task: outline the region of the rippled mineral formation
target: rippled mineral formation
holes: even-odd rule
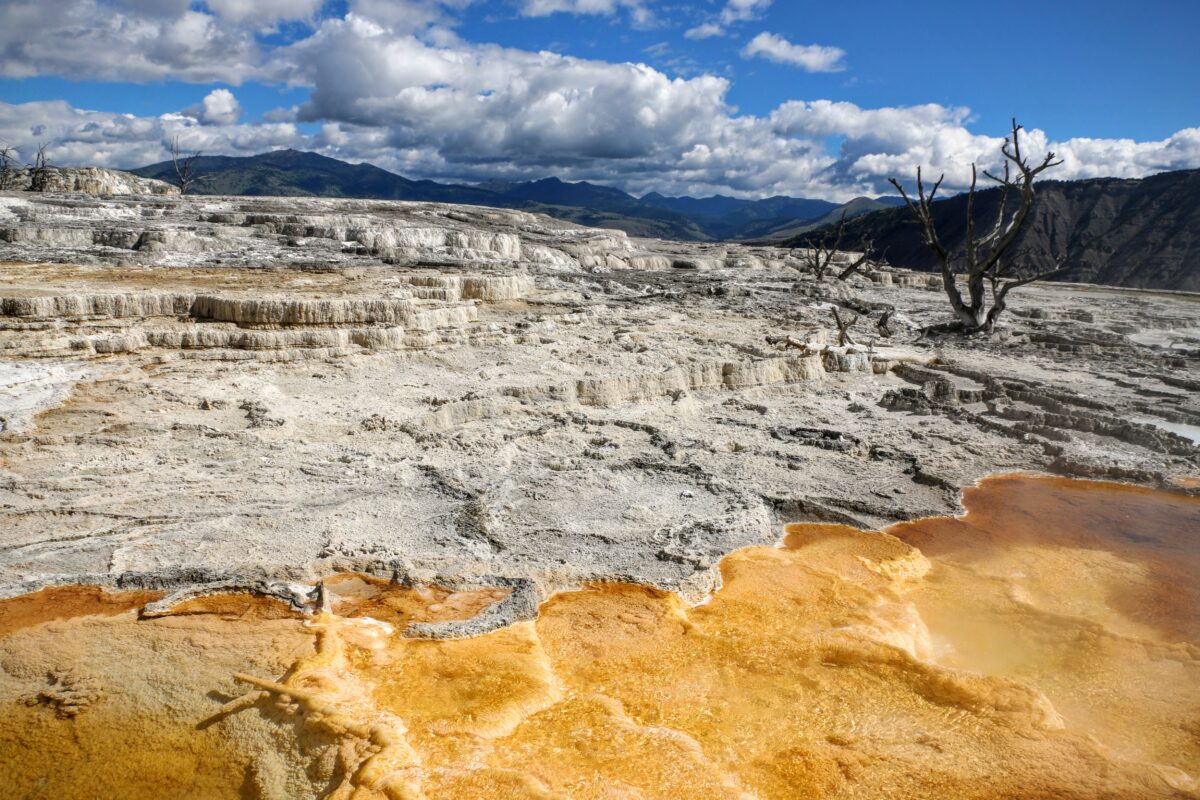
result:
[[[137,609],[160,595],[65,587],[4,601],[0,609],[0,768],[12,796],[71,797],[594,798],[1182,798],[1200,795],[1200,587],[1200,497],[1123,485],[1010,474],[987,479],[964,493],[965,516],[924,518],[875,532],[828,524],[790,524],[780,546],[743,548],[720,561],[720,587],[695,606],[667,591],[629,583],[591,584],[553,595],[532,618],[475,637],[420,639],[420,626],[472,618],[509,594],[500,587],[453,591],[345,573],[322,581],[311,616],[252,595],[214,595],[185,601],[163,616],[139,619]]]

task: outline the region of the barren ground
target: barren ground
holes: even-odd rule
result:
[[[900,319],[883,338],[874,324],[887,306],[917,326],[944,319],[944,298],[927,276],[876,267],[846,284],[815,281],[787,251],[631,239],[517,212],[454,206],[304,199],[38,197],[8,194],[0,199],[0,595],[13,595],[51,584],[87,582],[190,593],[234,586],[290,596],[289,583],[345,570],[451,585],[495,584],[514,588],[503,607],[469,624],[478,629],[525,617],[551,591],[594,578],[624,578],[700,597],[713,587],[717,559],[742,546],[775,542],[786,522],[838,522],[868,529],[922,516],[958,513],[959,489],[990,473],[1023,470],[1131,481],[1183,490],[1200,470],[1200,296],[1042,284],[1015,292],[1006,328],[990,339],[922,339]],[[859,310],[854,346],[838,346],[828,302]]]

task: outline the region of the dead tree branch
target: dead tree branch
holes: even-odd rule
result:
[[[1039,162],[1031,162],[1021,153],[1020,132],[1023,128],[1013,119],[1011,133],[1000,150],[1005,160],[1003,178],[984,171],[984,176],[998,183],[1001,189],[996,219],[985,234],[977,235],[975,213],[977,166],[972,164],[971,181],[967,196],[967,227],[962,252],[952,254],[939,239],[932,206],[944,175],[926,192],[921,170],[917,169],[917,195],[911,198],[897,178],[888,179],[899,192],[921,228],[924,242],[937,258],[944,288],[960,330],[967,332],[991,331],[1004,308],[1008,291],[1059,272],[1062,266],[1050,272],[1031,274],[1024,270],[1012,272],[1008,255],[1027,220],[1035,200],[1034,181],[1043,172],[1062,163],[1051,151]],[[960,292],[955,264],[960,262],[964,263],[967,286],[967,299]],[[1017,206],[1010,214],[1009,199],[1012,193],[1017,193]],[[992,302],[989,308],[986,289],[989,283],[992,288]]]

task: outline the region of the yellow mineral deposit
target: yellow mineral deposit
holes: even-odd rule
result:
[[[362,575],[327,579],[327,610],[306,620],[273,601],[233,596],[193,600],[166,618],[138,620],[134,609],[154,595],[109,595],[87,588],[56,589],[0,603],[0,776],[8,797],[373,798],[605,798],[1183,798],[1200,793],[1200,498],[1119,485],[1003,475],[966,490],[964,517],[923,519],[875,533],[828,525],[790,525],[781,546],[742,549],[721,561],[721,586],[707,602],[691,608],[671,593],[632,584],[591,585],[551,596],[535,619],[467,640],[418,640],[401,635],[410,623],[468,619],[506,595],[502,589],[401,588]]]

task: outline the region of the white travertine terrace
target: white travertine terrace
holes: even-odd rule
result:
[[[410,578],[523,586],[518,602],[487,624],[530,613],[539,595],[590,578],[618,576],[700,596],[712,588],[716,560],[740,546],[774,541],[783,521],[829,521],[870,528],[917,516],[955,513],[959,488],[996,471],[1027,469],[1166,485],[1200,471],[1200,452],[1176,431],[1200,424],[1196,296],[1085,287],[1031,286],[1016,294],[1007,328],[991,340],[921,339],[914,328],[944,319],[944,300],[931,276],[874,266],[846,283],[813,281],[794,252],[772,248],[643,240],[516,211],[439,204],[349,200],[9,193],[0,195],[0,593],[12,594],[47,584],[80,581],[196,591],[207,586],[278,586],[345,568]],[[831,304],[858,318],[851,344],[838,345]],[[891,338],[875,325],[893,307]]]

